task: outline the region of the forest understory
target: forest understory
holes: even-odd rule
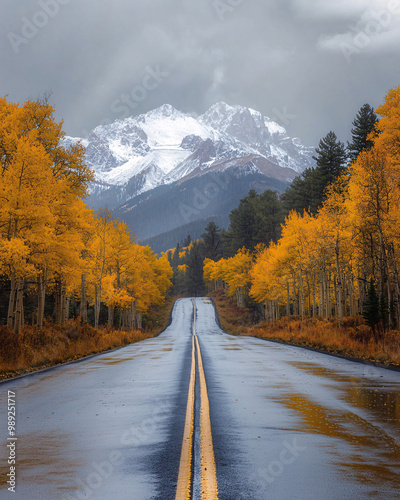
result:
[[[86,323],[82,323],[80,319],[72,319],[62,325],[50,321],[44,322],[43,328],[39,331],[33,326],[25,325],[18,336],[4,326],[0,326],[0,380],[11,378],[90,356],[118,348],[157,336],[167,325],[174,298],[168,298],[163,306],[152,307],[144,318],[144,328],[140,330],[136,329],[128,330],[113,328],[107,326],[96,328]]]
[[[222,328],[231,335],[250,336],[310,348],[359,360],[368,361],[382,365],[400,368],[400,332],[396,330],[388,330],[375,336],[370,327],[366,325],[364,320],[361,316],[344,318],[340,327],[336,319],[327,320],[319,317],[302,319],[297,316],[284,317],[272,323],[262,322],[255,323],[254,313],[248,308],[239,308],[234,300],[230,299],[222,289],[209,294],[216,306]]]

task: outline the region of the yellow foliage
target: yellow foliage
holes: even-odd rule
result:
[[[83,293],[95,307],[97,318],[100,310],[100,304],[127,309],[134,303],[139,312],[146,312],[150,304],[161,304],[171,284],[172,270],[166,255],[158,259],[148,247],[141,247],[135,243],[125,223],[113,220],[109,212],[104,211],[95,216],[81,198],[87,193],[87,183],[93,179],[93,174],[84,163],[84,149],[82,145],[65,146],[63,139],[62,123],[56,123],[53,116],[53,108],[46,102],[27,102],[22,106],[7,102],[7,98],[0,98],[0,275],[9,279],[15,284],[17,280],[47,280],[47,289],[52,287],[78,297]]]

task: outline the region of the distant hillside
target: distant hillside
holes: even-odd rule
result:
[[[155,251],[160,252],[175,246],[178,241],[182,241],[189,233],[193,239],[200,237],[209,221],[213,220],[221,227],[227,228],[229,224],[229,215],[232,209],[237,207],[241,198],[245,197],[251,188],[260,193],[268,189],[272,189],[282,193],[286,188],[288,183],[265,177],[260,174],[255,173],[243,176],[231,174],[224,177],[213,174],[206,174],[199,178],[188,179],[187,181],[160,187],[136,197],[114,211],[114,215],[125,221],[134,231],[140,241],[150,245]]]

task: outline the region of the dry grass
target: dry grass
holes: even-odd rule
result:
[[[0,379],[10,378],[23,374],[81,358],[94,354],[103,352],[154,337],[164,329],[167,323],[173,299],[169,299],[164,306],[152,309],[145,319],[145,328],[141,331],[137,330],[129,331],[119,330],[106,327],[96,329],[87,324],[82,324],[77,320],[70,320],[65,326],[47,322],[42,330],[38,331],[33,327],[25,326],[18,338],[14,333],[7,330],[5,326],[0,326]]]
[[[242,311],[240,328],[236,328],[238,313],[236,309],[228,298],[221,294],[217,297],[212,294],[218,310],[223,328],[230,333],[257,337],[297,345],[310,347],[327,352],[335,353],[359,359],[372,361],[386,365],[400,366],[400,331],[388,331],[379,340],[375,339],[369,327],[364,324],[362,318],[345,318],[340,328],[336,321],[328,321],[322,318],[311,318],[303,320],[295,317],[285,317],[274,323],[260,323],[252,326],[250,321],[245,322],[250,316],[248,311]]]
[[[238,308],[235,301],[228,298],[223,290],[219,290],[208,294],[212,297],[217,308],[221,325],[224,330],[230,334],[237,335],[246,334],[248,327],[251,323],[252,318],[251,313],[248,308]]]

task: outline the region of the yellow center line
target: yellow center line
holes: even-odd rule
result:
[[[192,457],[194,426],[195,381],[195,370],[196,366],[195,353],[195,344],[197,348],[197,357],[199,369],[200,393],[201,404],[200,409],[200,434],[201,476],[201,500],[218,500],[218,492],[215,461],[212,437],[208,395],[199,342],[196,333],[196,311],[194,299],[193,304],[194,312],[192,334],[192,358],[187,407],[183,439],[175,500],[189,500],[191,495],[192,465]]]
[[[215,460],[212,437],[210,414],[209,402],[205,377],[202,361],[200,348],[197,336],[195,337],[197,348],[197,352],[199,368],[200,391],[201,401],[200,419],[201,453],[201,496],[202,500],[218,500],[218,490],[217,481]]]
[[[192,336],[192,358],[190,380],[189,384],[188,399],[184,431],[178,478],[175,500],[189,500],[191,495],[192,460],[193,439],[194,425],[194,413],[195,391],[195,349],[194,336]]]

